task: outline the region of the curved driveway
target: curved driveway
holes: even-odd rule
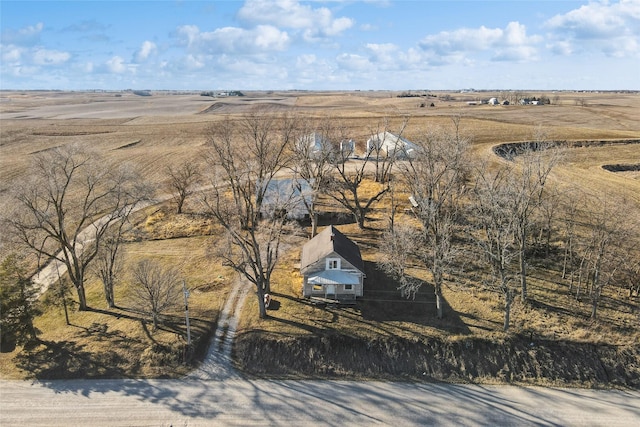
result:
[[[490,386],[402,383],[326,381],[283,381],[228,379],[223,381],[184,380],[83,380],[40,382],[0,381],[0,425],[4,427],[15,426],[230,426],[237,425],[302,426],[307,425],[352,426],[386,425],[403,426],[445,425],[460,426],[631,426],[640,424],[640,391],[601,391],[578,389],[525,388],[510,386]]]

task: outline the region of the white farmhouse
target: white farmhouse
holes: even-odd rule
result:
[[[302,290],[303,296],[307,298],[326,300],[331,300],[343,303],[354,303],[357,297],[363,296],[364,264],[358,246],[333,226],[329,226],[304,245],[301,254],[301,273],[303,277]]]

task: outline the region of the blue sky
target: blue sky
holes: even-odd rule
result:
[[[307,1],[285,0],[209,1],[182,0],[148,1],[0,1],[1,46],[0,89],[49,89],[72,90],[98,89],[251,90],[291,89],[321,90],[500,89],[640,90],[640,0],[598,1],[549,0],[545,1],[428,1]]]

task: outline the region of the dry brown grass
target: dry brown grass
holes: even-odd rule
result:
[[[270,103],[314,117],[329,115],[340,119],[360,146],[384,118],[391,118],[391,129],[398,128],[407,115],[410,119],[405,134],[409,139],[419,139],[424,132],[433,126],[450,126],[452,115],[462,115],[461,134],[472,136],[476,158],[493,158],[491,146],[504,142],[530,140],[537,126],[542,126],[551,140],[640,139],[640,94],[604,94],[560,93],[558,106],[467,106],[465,101],[498,94],[449,94],[454,100],[433,99],[435,107],[419,108],[420,98],[399,98],[388,92],[248,94],[246,99],[225,99],[226,106],[199,115],[218,100],[196,95],[128,96],[115,100],[113,94],[1,93],[12,101],[0,103],[0,211],[9,204],[8,189],[26,178],[27,165],[35,152],[71,143],[89,144],[115,163],[130,162],[138,164],[147,180],[161,188],[166,178],[165,166],[199,158],[206,139],[205,130],[223,114],[241,114],[255,102]],[[385,336],[429,337],[502,336],[501,300],[487,290],[464,283],[450,283],[444,290],[448,316],[443,321],[434,318],[432,290],[426,286],[415,301],[401,299],[392,281],[375,269],[378,242],[388,216],[386,200],[371,215],[370,229],[363,232],[351,223],[339,228],[360,245],[366,262],[370,294],[358,309],[320,309],[300,299],[298,261],[301,239],[293,236],[273,282],[277,310],[271,310],[272,319],[258,320],[255,298],[248,298],[243,314],[240,332],[259,329],[273,335],[302,336],[324,331],[368,337]],[[89,305],[101,310],[70,314],[73,326],[66,326],[60,309],[52,306],[35,322],[46,345],[31,350],[31,359],[18,352],[0,354],[0,372],[3,378],[76,376],[85,369],[95,376],[142,376],[179,375],[183,368],[168,372],[154,366],[149,350],[154,341],[169,347],[179,343],[175,332],[183,333],[181,312],[172,313],[172,327],[148,337],[137,314],[127,307],[126,285],[117,289],[116,302],[125,308],[105,311],[100,284],[93,278],[88,284]],[[207,247],[217,233],[216,227],[198,215],[198,205],[187,206],[187,215],[175,216],[170,205],[150,209],[138,218],[140,240],[126,244],[128,265],[143,257],[153,257],[182,268],[190,290],[192,315],[204,336],[211,322],[215,321],[233,275],[207,256]],[[536,334],[562,339],[623,344],[640,341],[636,304],[614,290],[608,291],[597,322],[589,321],[587,302],[575,302],[553,270],[532,269],[531,290],[534,306],[513,306],[514,332],[534,330]],[[553,175],[557,185],[576,185],[591,192],[624,197],[640,205],[640,183],[633,173],[615,173],[602,170],[602,164],[640,164],[640,144],[571,149]],[[55,359],[59,364],[45,362],[55,353],[69,356],[75,363]],[[9,243],[3,242],[0,255],[12,250]]]
[[[128,294],[130,279],[127,273],[138,260],[152,258],[163,265],[177,267],[183,276],[190,291],[189,304],[192,336],[200,354],[206,350],[208,339],[236,275],[210,257],[208,252],[214,238],[200,235],[200,221],[177,220],[166,208],[149,216],[157,218],[159,212],[165,212],[160,221],[165,225],[155,230],[144,222],[141,226],[150,238],[161,238],[157,240],[132,241],[124,245],[125,270],[121,283],[114,289],[117,308],[109,309],[105,303],[101,284],[97,278],[91,276],[86,286],[89,311],[77,312],[75,302],[70,305],[70,326],[66,325],[62,306],[52,301],[54,289],[50,289],[42,298],[44,314],[36,319],[35,324],[41,344],[33,348],[0,354],[0,375],[5,378],[146,377],[177,377],[187,372],[189,367],[183,364],[182,353],[186,335],[184,312],[181,304],[163,317],[164,321],[157,332],[152,332],[149,319],[132,304]],[[75,300],[75,293],[71,290],[71,297]]]
[[[516,301],[512,309],[511,330],[506,336],[502,331],[503,313],[501,296],[461,276],[447,283],[443,291],[445,303],[445,318],[440,320],[435,317],[435,299],[428,272],[416,267],[409,273],[426,282],[414,300],[401,297],[394,281],[375,266],[380,256],[377,248],[388,213],[382,206],[372,214],[368,225],[376,228],[361,230],[354,224],[341,225],[337,227],[360,246],[367,274],[365,294],[361,302],[354,308],[325,309],[301,298],[301,278],[299,272],[299,249],[305,240],[295,239],[292,247],[299,248],[289,252],[282,258],[273,278],[272,287],[276,310],[269,310],[270,318],[265,320],[257,317],[257,301],[251,299],[245,308],[240,328],[240,333],[258,330],[277,336],[301,336],[312,334],[338,333],[369,339],[381,336],[458,338],[464,336],[492,336],[502,338],[511,334],[534,334],[537,338],[625,345],[640,341],[640,329],[637,324],[638,314],[637,302],[628,299],[624,289],[606,287],[597,321],[589,319],[591,307],[588,299],[577,300],[568,291],[568,281],[562,279],[557,267],[549,269],[534,261],[530,271],[529,287],[530,301],[526,306]],[[411,220],[400,214],[395,220],[401,222]]]

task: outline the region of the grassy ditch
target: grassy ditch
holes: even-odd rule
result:
[[[519,335],[496,339],[473,337],[458,339],[385,336],[372,339],[335,334],[286,337],[252,331],[239,336],[236,345],[236,362],[242,371],[256,377],[370,379],[489,383],[507,383],[564,386],[599,387],[607,386],[640,387],[640,345],[623,346],[597,345],[586,343],[533,339]]]

